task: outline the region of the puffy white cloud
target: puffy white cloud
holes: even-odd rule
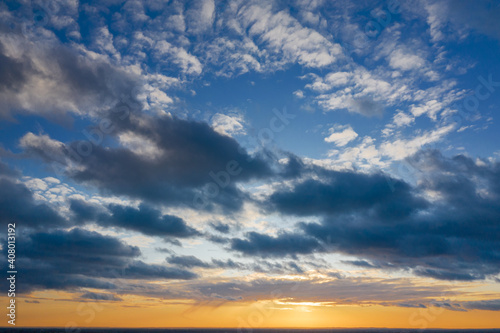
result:
[[[324,139],[325,142],[334,143],[338,146],[342,147],[346,145],[350,142],[358,137],[358,134],[354,131],[350,125],[335,125],[329,129],[330,135]]]
[[[437,101],[438,100],[430,100],[425,103],[418,106],[413,105],[410,110],[412,114],[416,117],[418,117],[425,114],[430,118],[433,120],[436,120],[437,115],[439,111],[443,110],[443,105],[442,103]]]
[[[245,121],[242,115],[238,114],[233,114],[229,115],[220,113],[216,113],[211,119],[211,124],[215,131],[219,133],[224,135],[231,136],[245,134],[246,132],[244,127]]]
[[[398,49],[392,52],[389,59],[389,65],[395,69],[399,69],[404,71],[420,69],[426,65],[426,61],[418,55],[405,53],[402,50]]]
[[[297,98],[301,99],[305,97],[304,92],[301,90],[297,90],[293,92],[293,95]]]
[[[407,126],[414,122],[414,120],[415,118],[401,111],[398,111],[393,117],[393,122],[396,127],[398,127]]]

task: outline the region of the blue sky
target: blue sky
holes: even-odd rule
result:
[[[369,284],[369,278],[429,285],[440,283],[440,290],[421,296],[418,287],[408,303],[351,293],[361,303],[401,307],[427,307],[455,283],[471,283],[450,308],[457,311],[488,308],[498,310],[498,299],[492,296],[498,290],[500,250],[499,230],[500,158],[498,111],[500,104],[500,7],[496,1],[187,1],[114,1],[10,1],[0,4],[0,157],[2,223],[16,219],[22,228],[20,246],[25,248],[26,275],[42,276],[58,264],[64,266],[51,281],[27,279],[22,295],[32,299],[45,290],[64,291],[76,298],[89,294],[151,297],[151,290],[136,287],[131,281],[166,282],[153,291],[157,297],[183,299],[194,302],[224,299],[229,302],[266,301],[258,282],[240,295],[224,288],[227,276],[237,283],[260,280],[272,284],[291,277],[313,285],[319,280],[332,282],[332,277]],[[102,247],[101,267],[87,271],[80,269],[90,263],[84,243]],[[288,297],[298,303],[323,299],[315,289],[310,296],[295,294]],[[113,267],[127,272],[127,283],[117,286],[111,273]],[[53,242],[73,253],[72,264],[49,245]],[[477,292],[475,283],[486,285],[485,293]],[[169,284],[182,285],[182,292],[173,291]]]

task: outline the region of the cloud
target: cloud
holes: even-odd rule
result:
[[[266,300],[279,300],[284,302],[289,301],[296,303],[305,302],[325,302],[329,305],[343,304],[347,305],[370,304],[383,304],[389,306],[396,306],[403,303],[409,303],[410,298],[415,304],[426,303],[433,297],[438,297],[445,292],[445,288],[438,286],[416,286],[407,280],[395,279],[388,283],[379,279],[361,278],[342,278],[331,277],[327,279],[321,278],[314,278],[294,280],[280,278],[254,279],[247,281],[202,281],[192,285],[199,295],[205,299],[209,298],[212,293],[225,297],[237,298],[241,297],[243,301]]]
[[[46,203],[36,200],[32,191],[25,185],[14,179],[0,176],[0,222],[4,224],[11,223],[18,223],[24,227],[42,230],[43,229],[67,226],[69,225],[65,219],[59,213]],[[15,174],[11,171],[10,175]]]
[[[314,30],[308,28],[302,27],[298,21],[292,17],[284,10],[273,13],[271,6],[262,7],[256,4],[250,4],[239,9],[238,16],[241,20],[242,24],[248,31],[250,37],[258,37],[261,42],[266,46],[266,50],[273,51],[282,57],[285,62],[296,62],[307,67],[322,67],[333,63],[337,57],[341,55],[341,47],[337,44],[331,42]]]
[[[215,230],[221,233],[225,234],[229,233],[230,229],[230,226],[227,224],[226,224],[219,222],[213,222],[215,223],[210,223],[210,226]]]
[[[361,114],[369,117],[376,116],[382,116],[384,109],[382,105],[371,98],[367,97],[365,97],[358,99],[351,99],[347,102],[347,106],[348,110],[352,112]]]
[[[498,217],[499,208],[496,200],[500,195],[498,180],[500,176],[500,167],[496,164],[477,164],[469,158],[460,155],[448,160],[436,151],[429,151],[418,154],[412,158],[412,166],[425,174],[418,187],[410,190],[409,185],[398,184],[396,188],[406,189],[406,195],[397,194],[396,202],[389,201],[387,207],[381,206],[376,215],[370,207],[363,208],[362,200],[358,201],[358,211],[352,210],[353,215],[336,214],[324,219],[321,224],[311,223],[299,224],[305,233],[325,242],[332,251],[360,256],[385,267],[412,268],[415,274],[448,280],[466,280],[483,279],[490,275],[499,273],[494,263],[499,257],[498,227],[494,222]],[[433,202],[424,204],[420,198],[427,193],[433,193]],[[310,200],[315,211],[320,211],[317,200]],[[313,210],[302,207],[299,212],[312,214]],[[393,214],[398,211],[390,208],[393,204],[401,209],[402,214]],[[378,200],[384,201],[383,193],[379,199],[374,199],[375,207]],[[306,196],[300,188],[295,192]],[[289,212],[295,212],[290,204]],[[337,213],[331,208],[330,213]]]
[[[369,268],[377,268],[378,266],[372,264],[365,260],[349,260],[345,261],[341,261],[344,263],[353,265],[358,267]]]
[[[276,189],[263,203],[268,211],[297,216],[313,216],[321,218],[320,222],[301,222],[296,225],[299,230],[294,232],[279,231],[276,237],[254,232],[248,233],[246,239],[232,239],[231,248],[247,255],[265,257],[307,254],[318,252],[334,252],[355,256],[360,259],[348,262],[360,266],[393,270],[398,269],[409,270],[415,274],[445,280],[476,280],[494,276],[500,272],[496,264],[500,256],[500,243],[498,225],[494,222],[499,219],[500,177],[500,167],[497,162],[475,161],[462,155],[446,158],[436,151],[419,152],[408,160],[419,179],[415,186],[382,174],[330,171],[314,167],[303,173],[313,178],[294,182],[291,186]]]
[[[108,293],[101,293],[87,292],[83,294],[79,297],[79,298],[83,300],[104,301],[122,301],[122,299],[116,295]]]
[[[479,310],[496,311],[500,311],[500,299],[492,299],[494,300],[489,300],[471,301],[463,303],[463,307],[467,309],[474,310]]]
[[[184,48],[175,46],[164,40],[160,40],[155,46],[154,53],[163,69],[166,68],[161,64],[165,63],[167,64],[172,63],[176,65],[183,73],[191,75],[199,75],[202,73],[203,67],[201,63],[197,57],[187,52]]]
[[[401,160],[416,153],[427,145],[432,144],[441,140],[446,135],[456,128],[456,124],[452,123],[453,124],[443,125],[432,130],[425,131],[421,134],[410,139],[397,139],[393,141],[389,141],[383,142],[380,146],[380,152],[394,160]]]
[[[482,34],[500,40],[500,26],[498,22],[500,17],[500,10],[495,1],[488,0],[484,1],[476,1],[470,0],[457,2],[446,0],[448,1],[431,1],[425,4],[425,8],[427,12],[427,21],[430,27],[430,31],[433,41],[438,42],[450,39],[450,36],[459,37],[463,37],[472,32]]]
[[[200,234],[197,230],[187,225],[184,220],[176,216],[168,215],[164,215],[159,211],[148,205],[143,203],[137,208],[114,204],[108,205],[107,209],[109,213],[104,211],[103,207],[99,207],[87,203],[81,200],[73,199],[70,202],[70,208],[78,220],[91,221],[105,227],[116,227],[139,232],[149,236],[170,237],[192,237]]]
[[[393,117],[393,122],[396,127],[408,126],[409,125],[413,123],[415,118],[405,113],[400,111],[401,112],[397,112]]]
[[[374,168],[383,169],[390,163],[384,159],[383,155],[375,145],[375,139],[366,135],[360,144],[353,146],[344,148],[341,150],[335,149],[328,151],[328,159],[311,161],[315,164],[328,169],[339,170],[363,170],[370,173]]]
[[[190,255],[188,256],[172,256],[166,259],[168,263],[176,265],[182,267],[189,268],[198,267],[207,268],[211,267],[210,264],[204,262],[194,256]]]
[[[293,95],[297,98],[301,99],[305,97],[304,92],[301,90],[297,90],[293,92]]]
[[[399,82],[392,80],[392,84],[388,82],[389,78],[385,78],[379,72],[369,71],[363,67],[358,65],[353,65],[354,69],[350,72],[331,72],[324,77],[314,76],[314,83],[306,85],[306,88],[322,93],[315,98],[317,103],[326,110],[346,109],[350,112],[361,114],[368,117],[379,116],[383,114],[385,106],[394,104],[399,99],[403,98],[406,92],[407,87]]]
[[[260,72],[267,72],[279,70],[294,63],[298,63],[306,67],[319,68],[327,66],[333,63],[342,56],[341,47],[313,29],[305,27],[286,10],[276,10],[272,4],[258,1],[247,3],[234,3],[217,12],[216,25],[224,28],[230,33],[222,35],[207,36],[207,41],[199,44],[198,51],[215,70],[218,75],[227,76],[238,75],[253,70]]]
[[[399,49],[393,51],[390,55],[389,60],[389,64],[392,68],[397,69],[403,70],[404,71],[421,69],[426,65],[426,61],[419,56],[414,54],[408,54]]]
[[[441,103],[435,100],[430,100],[425,103],[425,104],[417,106],[413,105],[410,110],[411,113],[416,117],[418,117],[424,114],[427,114],[429,118],[433,119],[431,120],[436,120],[436,117],[439,111],[441,111],[444,109],[444,105]]]
[[[215,4],[213,0],[197,0],[189,2],[189,8],[186,12],[186,16],[187,32],[194,34],[200,34],[211,28],[214,21],[215,15]]]
[[[214,209],[214,205],[230,211],[240,210],[246,195],[235,186],[238,182],[244,182],[251,179],[269,177],[273,172],[266,158],[259,156],[250,156],[234,139],[216,132],[206,123],[181,119],[171,116],[153,119],[141,114],[140,120],[134,114],[123,120],[115,113],[111,113],[117,136],[123,133],[135,133],[131,138],[138,136],[154,143],[159,153],[156,158],[144,158],[143,154],[137,154],[134,150],[121,147],[106,147],[91,145],[90,152],[81,157],[78,153],[81,140],[68,144],[54,143],[53,139],[36,140],[39,136],[29,133],[21,140],[26,153],[47,160],[59,161],[61,155],[65,158],[66,174],[78,182],[96,186],[105,193],[127,196],[157,203],[161,201],[164,205],[181,205],[191,207],[197,206],[196,198],[205,201],[204,209]],[[218,195],[207,194],[207,186],[217,187]],[[62,147],[53,152],[55,146]],[[46,151],[51,152],[51,156],[47,156]],[[227,173],[228,167],[231,175]]]
[[[244,127],[245,121],[242,115],[229,115],[217,113],[211,118],[211,124],[213,128],[217,133],[228,136],[241,135],[247,134]]]
[[[135,97],[135,91],[139,88],[137,76],[113,65],[101,58],[92,59],[87,55],[80,53],[69,47],[61,44],[55,40],[28,40],[16,33],[7,33],[0,36],[0,55],[2,65],[0,71],[4,73],[0,77],[0,118],[11,119],[16,113],[34,114],[61,121],[66,119],[68,113],[94,116],[115,106],[123,95]]]
[[[0,160],[0,177],[5,177],[3,176],[15,178],[20,176],[20,174],[18,171],[11,169],[8,165],[4,163]]]
[[[426,207],[425,201],[414,196],[412,189],[407,183],[394,179],[387,175],[381,174],[366,174],[344,171],[331,171],[321,170],[317,174],[321,180],[311,179],[296,183],[291,189],[276,190],[268,199],[271,209],[287,214],[302,216],[315,215],[333,215],[368,210],[374,214],[379,214],[389,218],[400,218],[406,216],[416,209]]]
[[[248,239],[241,239],[235,238],[231,240],[231,249],[247,255],[266,257],[282,257],[288,255],[294,256],[300,254],[310,253],[319,247],[319,243],[313,238],[294,234],[282,233],[275,237],[264,234],[260,234],[255,232],[250,232],[246,235]]]
[[[21,148],[23,148],[28,155],[34,155],[40,158],[46,162],[52,162],[65,163],[66,158],[64,152],[64,144],[58,141],[51,138],[45,134],[36,135],[30,132],[28,132],[20,139],[19,144]]]
[[[24,268],[19,274],[19,278],[23,280],[23,284],[19,288],[21,293],[26,293],[33,290],[54,289],[72,289],[82,287],[101,289],[116,289],[121,279],[192,279],[197,276],[193,273],[182,269],[160,265],[148,264],[136,259],[141,255],[139,248],[128,245],[115,238],[79,228],[74,228],[69,231],[57,230],[50,232],[41,232],[19,237],[18,245],[19,249],[18,264]],[[3,243],[3,247],[7,246]]]
[[[20,60],[10,57],[5,54],[6,50],[2,43],[0,43],[0,74],[2,78],[0,82],[0,93],[6,90],[17,91],[22,88],[22,87],[28,79],[26,73],[28,71],[31,69],[30,67],[26,68],[30,64],[25,64]]]
[[[207,262],[203,261],[196,257],[191,255],[182,255],[184,256],[177,255],[173,255],[165,259],[170,264],[175,265],[179,267],[190,268],[197,268],[216,269],[231,269],[235,270],[252,269],[254,268],[237,262],[235,262],[231,259],[224,260],[216,259],[212,259],[211,262]]]
[[[346,145],[353,140],[358,137],[358,134],[354,131],[350,125],[344,125],[346,126],[339,125],[330,128],[329,131],[330,135],[324,139],[326,143],[327,142],[332,143],[332,142],[341,147]]]

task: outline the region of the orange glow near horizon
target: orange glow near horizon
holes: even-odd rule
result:
[[[421,309],[375,305],[322,305],[306,303],[302,304],[280,304],[276,302],[257,302],[253,303],[235,302],[228,302],[217,304],[187,304],[173,301],[167,302],[158,301],[154,302],[150,299],[125,300],[121,302],[101,302],[72,300],[67,298],[57,299],[38,299],[39,303],[27,303],[25,298],[18,297],[17,302],[17,327],[106,327],[193,328],[344,328],[367,327],[402,328],[499,328],[498,312],[473,310],[466,312],[460,312],[434,308]],[[7,299],[3,296],[2,303],[6,304]],[[5,321],[1,326],[7,326]]]

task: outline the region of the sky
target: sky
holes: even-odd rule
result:
[[[339,1],[304,0],[280,1],[135,1],[32,1],[0,2],[0,240],[3,271],[7,270],[7,224],[16,222],[17,326],[61,326],[75,332],[79,327],[235,327],[247,331],[260,327],[298,327],[499,328],[500,300],[500,155],[498,111],[500,107],[500,2],[483,0]],[[3,305],[10,300],[2,293]]]

